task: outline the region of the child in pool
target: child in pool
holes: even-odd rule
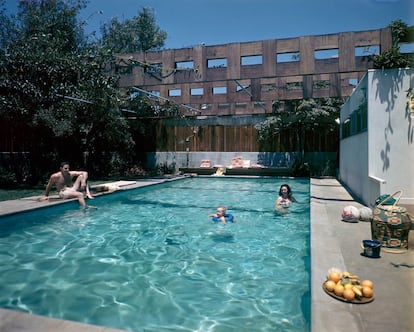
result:
[[[234,217],[232,214],[229,214],[225,211],[227,211],[226,207],[221,205],[217,207],[217,212],[214,214],[210,214],[207,216],[211,217],[213,222],[221,222],[224,224],[226,224],[228,222],[235,222]]]

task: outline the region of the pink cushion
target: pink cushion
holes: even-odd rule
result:
[[[200,168],[207,168],[211,167],[211,163],[210,160],[202,160],[200,166]]]

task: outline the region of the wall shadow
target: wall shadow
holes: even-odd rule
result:
[[[385,109],[388,119],[386,126],[383,130],[384,134],[385,142],[383,149],[381,150],[382,170],[385,171],[390,168],[390,154],[391,150],[390,139],[394,132],[394,129],[391,116],[392,112],[396,112],[400,111],[396,107],[396,102],[398,94],[403,88],[404,70],[379,70],[374,72],[372,80],[372,84],[377,86],[375,98],[383,104],[386,105]]]

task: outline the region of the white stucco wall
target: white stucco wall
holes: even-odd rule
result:
[[[414,86],[414,69],[393,69],[391,70],[369,70],[365,76],[341,110],[341,124],[354,111],[360,101],[362,94],[366,93],[368,108],[368,122],[367,131],[341,139],[340,144],[340,178],[349,189],[354,193],[367,205],[372,205],[375,198],[381,194],[392,193],[398,190],[403,190],[400,204],[414,204],[414,121],[408,114],[406,92],[409,88]]]
[[[368,135],[366,131],[360,134],[353,136],[347,138],[343,148],[340,148],[340,179],[361,199],[365,202],[367,199],[365,190],[367,174],[368,174],[368,141],[367,139]]]

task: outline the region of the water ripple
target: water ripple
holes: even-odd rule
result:
[[[0,221],[0,306],[37,314],[79,321],[132,331],[236,331],[275,331],[298,332],[309,331],[309,312],[302,312],[302,296],[310,290],[309,253],[309,205],[305,203],[291,206],[289,214],[281,216],[273,213],[273,205],[281,179],[249,180],[199,178],[187,179],[173,183],[96,198],[94,202],[100,208],[96,211],[83,213],[75,205],[48,209],[48,214],[38,213],[16,215]],[[225,204],[238,220],[233,224],[213,224],[208,216],[219,204]],[[309,202],[309,183],[301,180],[282,179],[289,182],[298,201]]]

